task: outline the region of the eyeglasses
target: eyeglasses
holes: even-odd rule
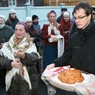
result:
[[[86,17],[87,15],[80,17],[75,18],[77,17],[74,17],[75,20],[79,19],[80,20]]]

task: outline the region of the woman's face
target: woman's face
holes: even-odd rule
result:
[[[16,18],[16,14],[15,13],[11,13],[10,16],[12,18]]]
[[[56,20],[56,14],[54,13],[50,13],[49,16],[49,21],[51,22],[55,22]]]
[[[68,16],[64,16],[64,19],[67,23],[70,19],[70,16],[66,15]]]
[[[28,21],[26,22],[29,27],[33,26],[32,25],[32,21]]]
[[[15,28],[15,34],[16,38],[21,39],[25,36],[26,32],[24,26],[20,24],[17,24]]]

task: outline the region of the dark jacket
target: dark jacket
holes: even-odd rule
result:
[[[14,31],[12,27],[7,25],[6,25],[1,29],[0,30],[0,47],[1,49],[3,45],[1,44],[8,41],[9,41],[10,37],[14,34]],[[5,80],[4,82],[5,78],[6,70],[5,69],[1,70],[0,68],[0,80],[2,84],[3,87],[5,87],[5,82],[4,84]],[[6,62],[7,62],[7,61],[6,60]],[[1,66],[0,65],[0,67],[1,67]]]
[[[6,23],[9,27],[10,25],[14,30],[16,25],[19,21],[18,18],[12,19],[11,17],[10,20],[7,20]]]
[[[38,41],[39,43],[39,38],[40,34],[35,30],[33,24],[29,29],[28,31],[31,38],[32,37],[34,38],[34,42],[36,45]]]
[[[23,64],[24,65],[28,68],[27,69],[31,83],[32,87],[32,88],[30,91],[28,83],[23,79],[24,78],[20,76],[22,75],[17,74],[13,77],[10,88],[9,89],[7,93],[7,95],[40,95],[39,84],[38,79],[38,75],[37,70],[35,66],[36,63],[39,63],[37,62],[41,59],[39,59],[37,54],[36,53],[32,53],[30,54],[26,53],[25,55],[25,59],[20,59],[20,60]]]
[[[6,25],[1,29],[0,30],[0,43],[1,43],[9,41],[10,37],[14,34],[14,31],[12,27],[7,25]]]
[[[63,14],[61,14],[57,19],[57,21],[59,24],[63,16]]]
[[[77,29],[77,32],[72,35],[69,42],[68,49],[67,47],[63,55],[64,56],[62,56],[58,59],[54,61],[56,65],[56,66],[69,65],[74,68],[75,68],[91,73],[95,74],[95,23],[93,22],[91,22],[84,30],[80,29]]]
[[[5,58],[5,57],[0,55],[0,70],[3,69],[11,70],[10,69],[12,68],[11,65],[12,60],[11,60],[7,58]]]
[[[5,79],[6,69],[9,70],[12,68],[11,65],[12,60],[10,60],[6,58],[5,57],[0,55],[0,88],[5,88]]]
[[[73,22],[73,24],[70,30],[70,36],[76,32],[77,30],[76,31],[77,27],[75,23],[76,22]]]

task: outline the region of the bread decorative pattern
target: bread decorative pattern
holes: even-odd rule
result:
[[[80,70],[74,68],[70,68],[70,69],[65,70],[59,73],[58,78],[61,82],[71,84],[82,82],[84,79],[84,78]]]

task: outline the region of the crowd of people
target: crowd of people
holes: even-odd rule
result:
[[[61,10],[61,14],[57,19],[57,14],[54,10],[50,10],[47,14],[48,23],[43,25],[42,29],[41,30],[39,22],[39,18],[37,15],[27,16],[25,21],[21,22],[17,16],[16,11],[15,9],[10,9],[9,12],[9,16],[7,20],[5,16],[4,15],[0,15],[0,88],[4,89],[6,91],[7,95],[43,95],[40,93],[44,93],[39,90],[40,86],[39,79],[39,74],[41,75],[43,71],[47,68],[48,69],[50,69],[54,67],[70,65],[71,67],[79,69],[95,75],[95,66],[94,59],[95,55],[94,51],[95,47],[94,45],[95,33],[94,27],[95,29],[95,8],[90,5],[89,3],[85,2],[81,2],[75,6],[71,15],[69,11],[68,12],[68,8],[62,8]],[[77,93],[63,90],[56,88],[56,95],[77,95]],[[70,16],[73,15],[73,20]]]

